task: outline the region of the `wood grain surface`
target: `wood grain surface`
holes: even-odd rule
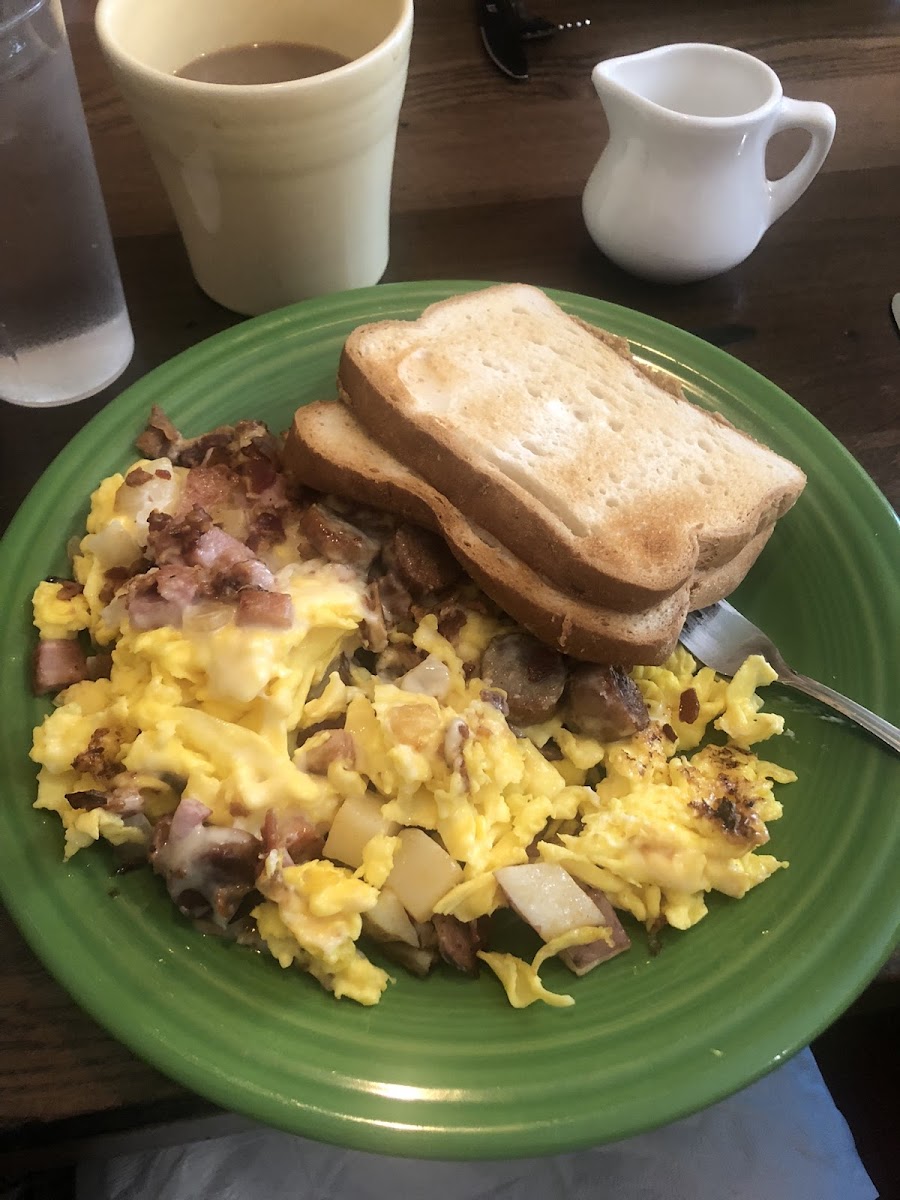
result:
[[[531,82],[516,85],[491,67],[481,46],[470,0],[418,0],[409,80],[397,145],[390,279],[465,278],[521,280],[590,294],[638,309],[704,336],[762,372],[814,413],[849,448],[895,506],[900,505],[900,338],[889,316],[889,297],[900,288],[900,5],[888,0],[733,0],[713,6],[705,0],[636,0],[619,6],[590,0],[548,0],[536,10],[559,21],[590,18],[592,24],[531,48]],[[673,41],[721,41],[761,55],[780,74],[787,95],[829,102],[837,113],[838,133],[822,174],[743,265],[715,280],[678,288],[652,287],[624,274],[596,252],[580,216],[580,193],[606,138],[606,123],[590,82],[590,67],[601,58]],[[93,0],[63,0],[77,71],[114,232],[137,341],[134,361],[112,390],[79,404],[46,412],[0,406],[0,527],[4,527],[42,470],[82,424],[128,383],[181,350],[240,320],[204,297],[191,277],[171,213],[146,151],[101,60],[92,26]],[[0,1151],[39,1158],[60,1137],[113,1128],[137,1128],[162,1116],[207,1112],[208,1107],[131,1056],[80,1012],[37,963],[5,916],[0,918]],[[802,151],[802,141],[788,138],[771,147],[771,171],[781,174]]]

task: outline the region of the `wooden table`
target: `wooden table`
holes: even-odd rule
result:
[[[632,307],[698,333],[768,376],[819,418],[853,453],[896,507],[900,502],[900,339],[889,315],[890,296],[900,289],[900,8],[889,0],[820,0],[816,3],[746,0],[711,7],[705,0],[637,0],[618,7],[591,0],[548,0],[539,11],[560,20],[591,17],[591,26],[532,47],[532,81],[516,85],[499,74],[483,55],[469,0],[420,0],[396,163],[392,259],[386,279],[469,278],[520,280],[578,291]],[[610,265],[591,244],[580,217],[580,191],[607,137],[603,113],[590,85],[590,66],[603,57],[677,40],[721,41],[754,52],[772,64],[792,97],[826,100],[837,112],[838,132],[824,171],[744,265],[710,282],[671,289],[643,284]],[[192,281],[171,215],[140,138],[120,105],[91,31],[93,0],[63,0],[138,344],[130,369],[108,393],[72,406],[40,412],[0,405],[0,520],[4,527],[39,474],[79,427],[123,387],[175,353],[240,320],[208,300]],[[188,1117],[222,1119],[207,1105],[141,1063],[82,1014],[39,965],[6,917],[0,917],[0,1143],[7,1167],[66,1154],[64,1142]],[[772,146],[773,170],[782,169],[798,151],[791,141]]]

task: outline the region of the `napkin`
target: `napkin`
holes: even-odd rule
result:
[[[708,1109],[648,1133],[597,1148],[545,1158],[475,1162],[419,1161],[344,1150],[261,1127],[210,1141],[81,1164],[78,1174],[77,1200],[385,1200],[399,1196],[443,1200],[608,1200],[840,1200],[877,1200],[877,1193],[858,1157],[849,1127],[834,1103],[808,1048],[776,1071]]]

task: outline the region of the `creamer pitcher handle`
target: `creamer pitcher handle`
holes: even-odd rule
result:
[[[830,149],[834,137],[836,120],[834,112],[828,105],[819,102],[799,101],[784,97],[781,101],[780,109],[772,131],[772,135],[785,129],[800,128],[811,134],[811,144],[798,164],[784,178],[768,183],[770,202],[769,221],[770,225],[788,210],[804,192],[820,169]]]

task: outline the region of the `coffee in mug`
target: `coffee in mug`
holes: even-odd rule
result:
[[[243,314],[258,314],[306,298],[377,283],[387,266],[390,193],[396,134],[406,78],[413,17],[413,0],[305,0],[301,5],[272,0],[98,0],[96,31],[117,83],[145,139],[169,197],[198,283],[218,303]]]

